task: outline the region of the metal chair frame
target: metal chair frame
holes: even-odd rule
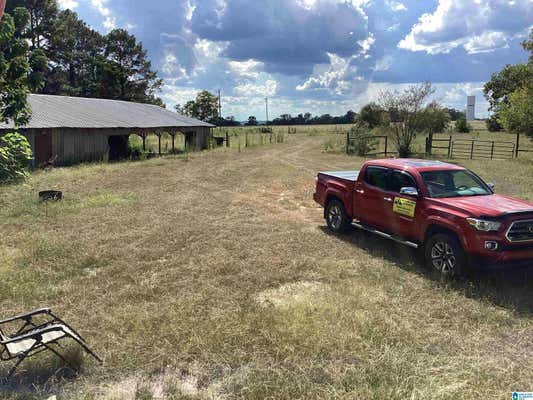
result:
[[[95,358],[98,362],[102,363],[102,361],[89,347],[83,337],[64,321],[52,313],[51,308],[42,308],[27,313],[18,315],[4,320],[0,320],[0,361],[8,361],[17,360],[7,375],[6,380],[9,381],[20,364],[27,358],[47,350],[53,353],[74,369],[76,369],[64,356],[50,345],[54,344],[61,348],[59,341],[70,338],[80,345],[86,352]],[[29,349],[15,354],[11,354],[7,345],[13,343],[19,342],[25,340],[34,340],[33,344]],[[7,335],[2,331],[1,327],[6,324],[19,322],[19,321],[24,323],[13,335]],[[43,335],[51,332],[62,332],[61,336],[51,341],[43,342]],[[34,323],[33,316],[48,316],[46,322],[39,324]]]

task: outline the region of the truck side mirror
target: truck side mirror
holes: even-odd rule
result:
[[[493,183],[487,183],[487,185],[493,192],[495,188],[495,184]]]
[[[419,197],[419,193],[417,189],[414,187],[402,187],[400,190],[400,194],[413,197]]]

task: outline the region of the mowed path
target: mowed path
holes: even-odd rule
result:
[[[5,315],[35,307],[50,306],[82,331],[106,361],[101,368],[87,359],[84,373],[77,379],[52,388],[69,392],[68,398],[87,398],[78,393],[92,394],[95,398],[131,398],[144,390],[159,398],[244,398],[308,399],[319,398],[507,398],[512,390],[529,388],[533,374],[533,335],[529,281],[506,284],[490,277],[468,282],[439,282],[417,263],[415,253],[394,244],[356,232],[339,238],[326,232],[321,210],[312,200],[316,170],[357,169],[364,160],[322,152],[324,138],[292,135],[287,143],[241,150],[225,149],[193,155],[188,158],[158,159],[145,162],[85,166],[38,173],[26,184],[0,189],[2,243],[0,247],[0,301]],[[53,187],[64,190],[65,202],[45,208],[34,200],[37,191]],[[23,383],[35,376],[39,363],[29,365]]]

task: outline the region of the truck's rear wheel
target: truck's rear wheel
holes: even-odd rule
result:
[[[340,200],[336,199],[332,199],[328,204],[326,210],[326,218],[327,224],[330,230],[336,233],[340,233],[345,232],[349,225],[351,221],[347,215],[344,205]]]
[[[465,270],[466,262],[465,254],[458,240],[453,235],[445,233],[438,233],[429,238],[425,246],[425,259],[428,267],[439,272],[442,276],[451,277],[463,275]]]

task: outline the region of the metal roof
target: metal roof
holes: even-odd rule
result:
[[[147,129],[149,128],[214,127],[214,125],[170,111],[158,106],[124,101],[100,99],[47,95],[29,94],[28,101],[32,111],[32,116],[30,122],[21,128],[31,129],[54,128],[126,128],[130,129],[135,128]],[[0,129],[10,129],[14,127],[12,123],[6,124],[0,122]]]

